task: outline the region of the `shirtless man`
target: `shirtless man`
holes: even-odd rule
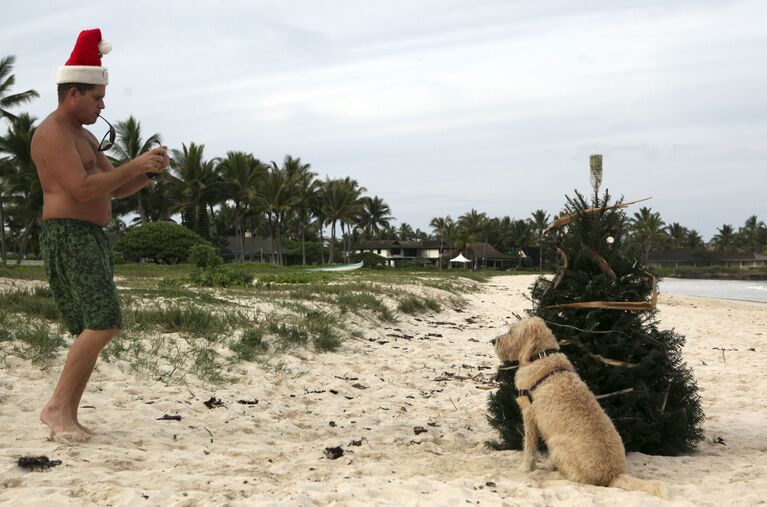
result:
[[[88,440],[93,433],[77,421],[79,404],[101,349],[115,336],[122,324],[119,302],[113,279],[113,256],[103,228],[111,219],[111,199],[132,195],[150,182],[150,175],[162,172],[170,164],[166,147],[158,147],[117,168],[111,165],[98,141],[83,125],[95,123],[105,105],[107,70],[100,66],[100,57],[112,47],[101,42],[101,32],[97,29],[82,31],[68,63],[57,74],[59,104],[57,108],[38,126],[32,141],[32,157],[37,169],[44,196],[41,247],[52,292],[70,333],[77,337],[70,349],[58,383],[51,397],[39,417],[50,429],[50,438],[60,437],[80,441]]]

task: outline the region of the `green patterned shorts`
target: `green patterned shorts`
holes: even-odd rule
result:
[[[46,272],[54,298],[70,333],[77,336],[85,329],[101,330],[122,327],[122,318],[117,291],[113,281],[114,269],[113,255],[106,235],[101,226],[88,222],[72,219],[50,219],[43,222],[41,238],[41,248]]]

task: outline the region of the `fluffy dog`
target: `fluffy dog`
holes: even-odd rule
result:
[[[594,395],[577,374],[572,364],[563,353],[559,353],[559,343],[541,318],[535,317],[513,324],[507,333],[492,340],[497,354],[502,361],[519,361],[519,368],[515,376],[515,382],[518,392],[517,402],[521,409],[525,433],[524,437],[522,469],[527,472],[534,468],[539,435],[546,442],[554,465],[569,480],[601,486],[617,487],[628,490],[640,490],[666,499],[668,493],[660,482],[641,480],[624,474],[626,464],[623,443],[611,420],[600,406]]]

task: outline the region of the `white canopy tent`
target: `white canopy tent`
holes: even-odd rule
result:
[[[450,260],[450,262],[468,263],[473,262],[469,259],[468,259],[461,254],[463,253],[459,253],[456,257]]]

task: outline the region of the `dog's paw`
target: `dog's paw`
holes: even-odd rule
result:
[[[553,460],[549,457],[545,457],[537,460],[536,465],[537,468],[550,472],[552,472],[556,470]]]
[[[524,473],[530,472],[534,470],[534,460],[523,460],[517,469],[521,472],[526,472]]]

